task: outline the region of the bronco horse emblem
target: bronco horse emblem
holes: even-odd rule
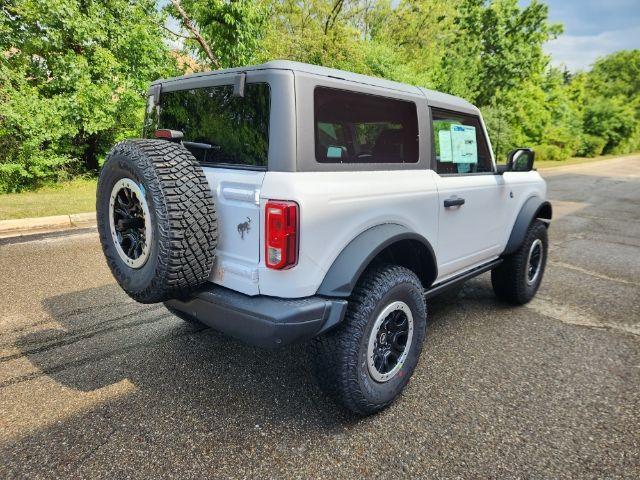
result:
[[[244,235],[250,231],[250,226],[251,220],[248,216],[247,219],[248,220],[244,222],[239,224],[238,223],[237,230],[241,237],[241,239],[244,239]]]

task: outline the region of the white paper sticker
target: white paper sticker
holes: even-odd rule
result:
[[[460,125],[453,125],[450,127],[451,133],[451,143],[453,162],[457,163],[478,164],[477,151],[476,130],[474,126]]]
[[[438,134],[439,146],[440,151],[439,160],[441,162],[445,162],[449,163],[453,162],[452,149],[451,139],[451,135],[450,131],[444,130],[440,130]]]

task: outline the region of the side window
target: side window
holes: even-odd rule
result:
[[[431,110],[433,133],[433,141],[436,160],[436,171],[440,174],[460,174],[492,172],[493,168],[491,157],[486,139],[479,118],[471,115],[432,108]]]
[[[416,105],[412,102],[322,87],[317,87],[314,92],[315,144],[316,161],[323,163],[414,163],[418,161],[418,126]]]

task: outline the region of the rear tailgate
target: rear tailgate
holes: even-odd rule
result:
[[[251,295],[258,295],[258,265],[260,261],[260,214],[259,193],[265,175],[265,171],[244,170],[225,168],[203,167],[204,171],[210,186],[216,205],[218,220],[218,242],[216,252],[216,259],[210,279],[213,283]]]
[[[269,84],[264,81],[253,81],[254,75],[249,75],[242,96],[236,95],[233,82],[238,78],[234,75],[216,75],[203,79],[188,79],[162,84],[157,117],[151,108],[147,114],[147,135],[151,136],[154,129],[168,129],[182,132],[182,144],[190,151],[201,165],[208,181],[216,205],[218,238],[215,261],[210,280],[220,285],[250,295],[258,295],[258,265],[260,261],[260,213],[259,194],[268,164],[271,93]]]

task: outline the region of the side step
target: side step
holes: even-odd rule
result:
[[[436,285],[424,291],[425,298],[430,298],[436,296],[457,284],[464,282],[487,271],[491,270],[502,263],[503,259],[499,258],[490,262],[463,273]]]

